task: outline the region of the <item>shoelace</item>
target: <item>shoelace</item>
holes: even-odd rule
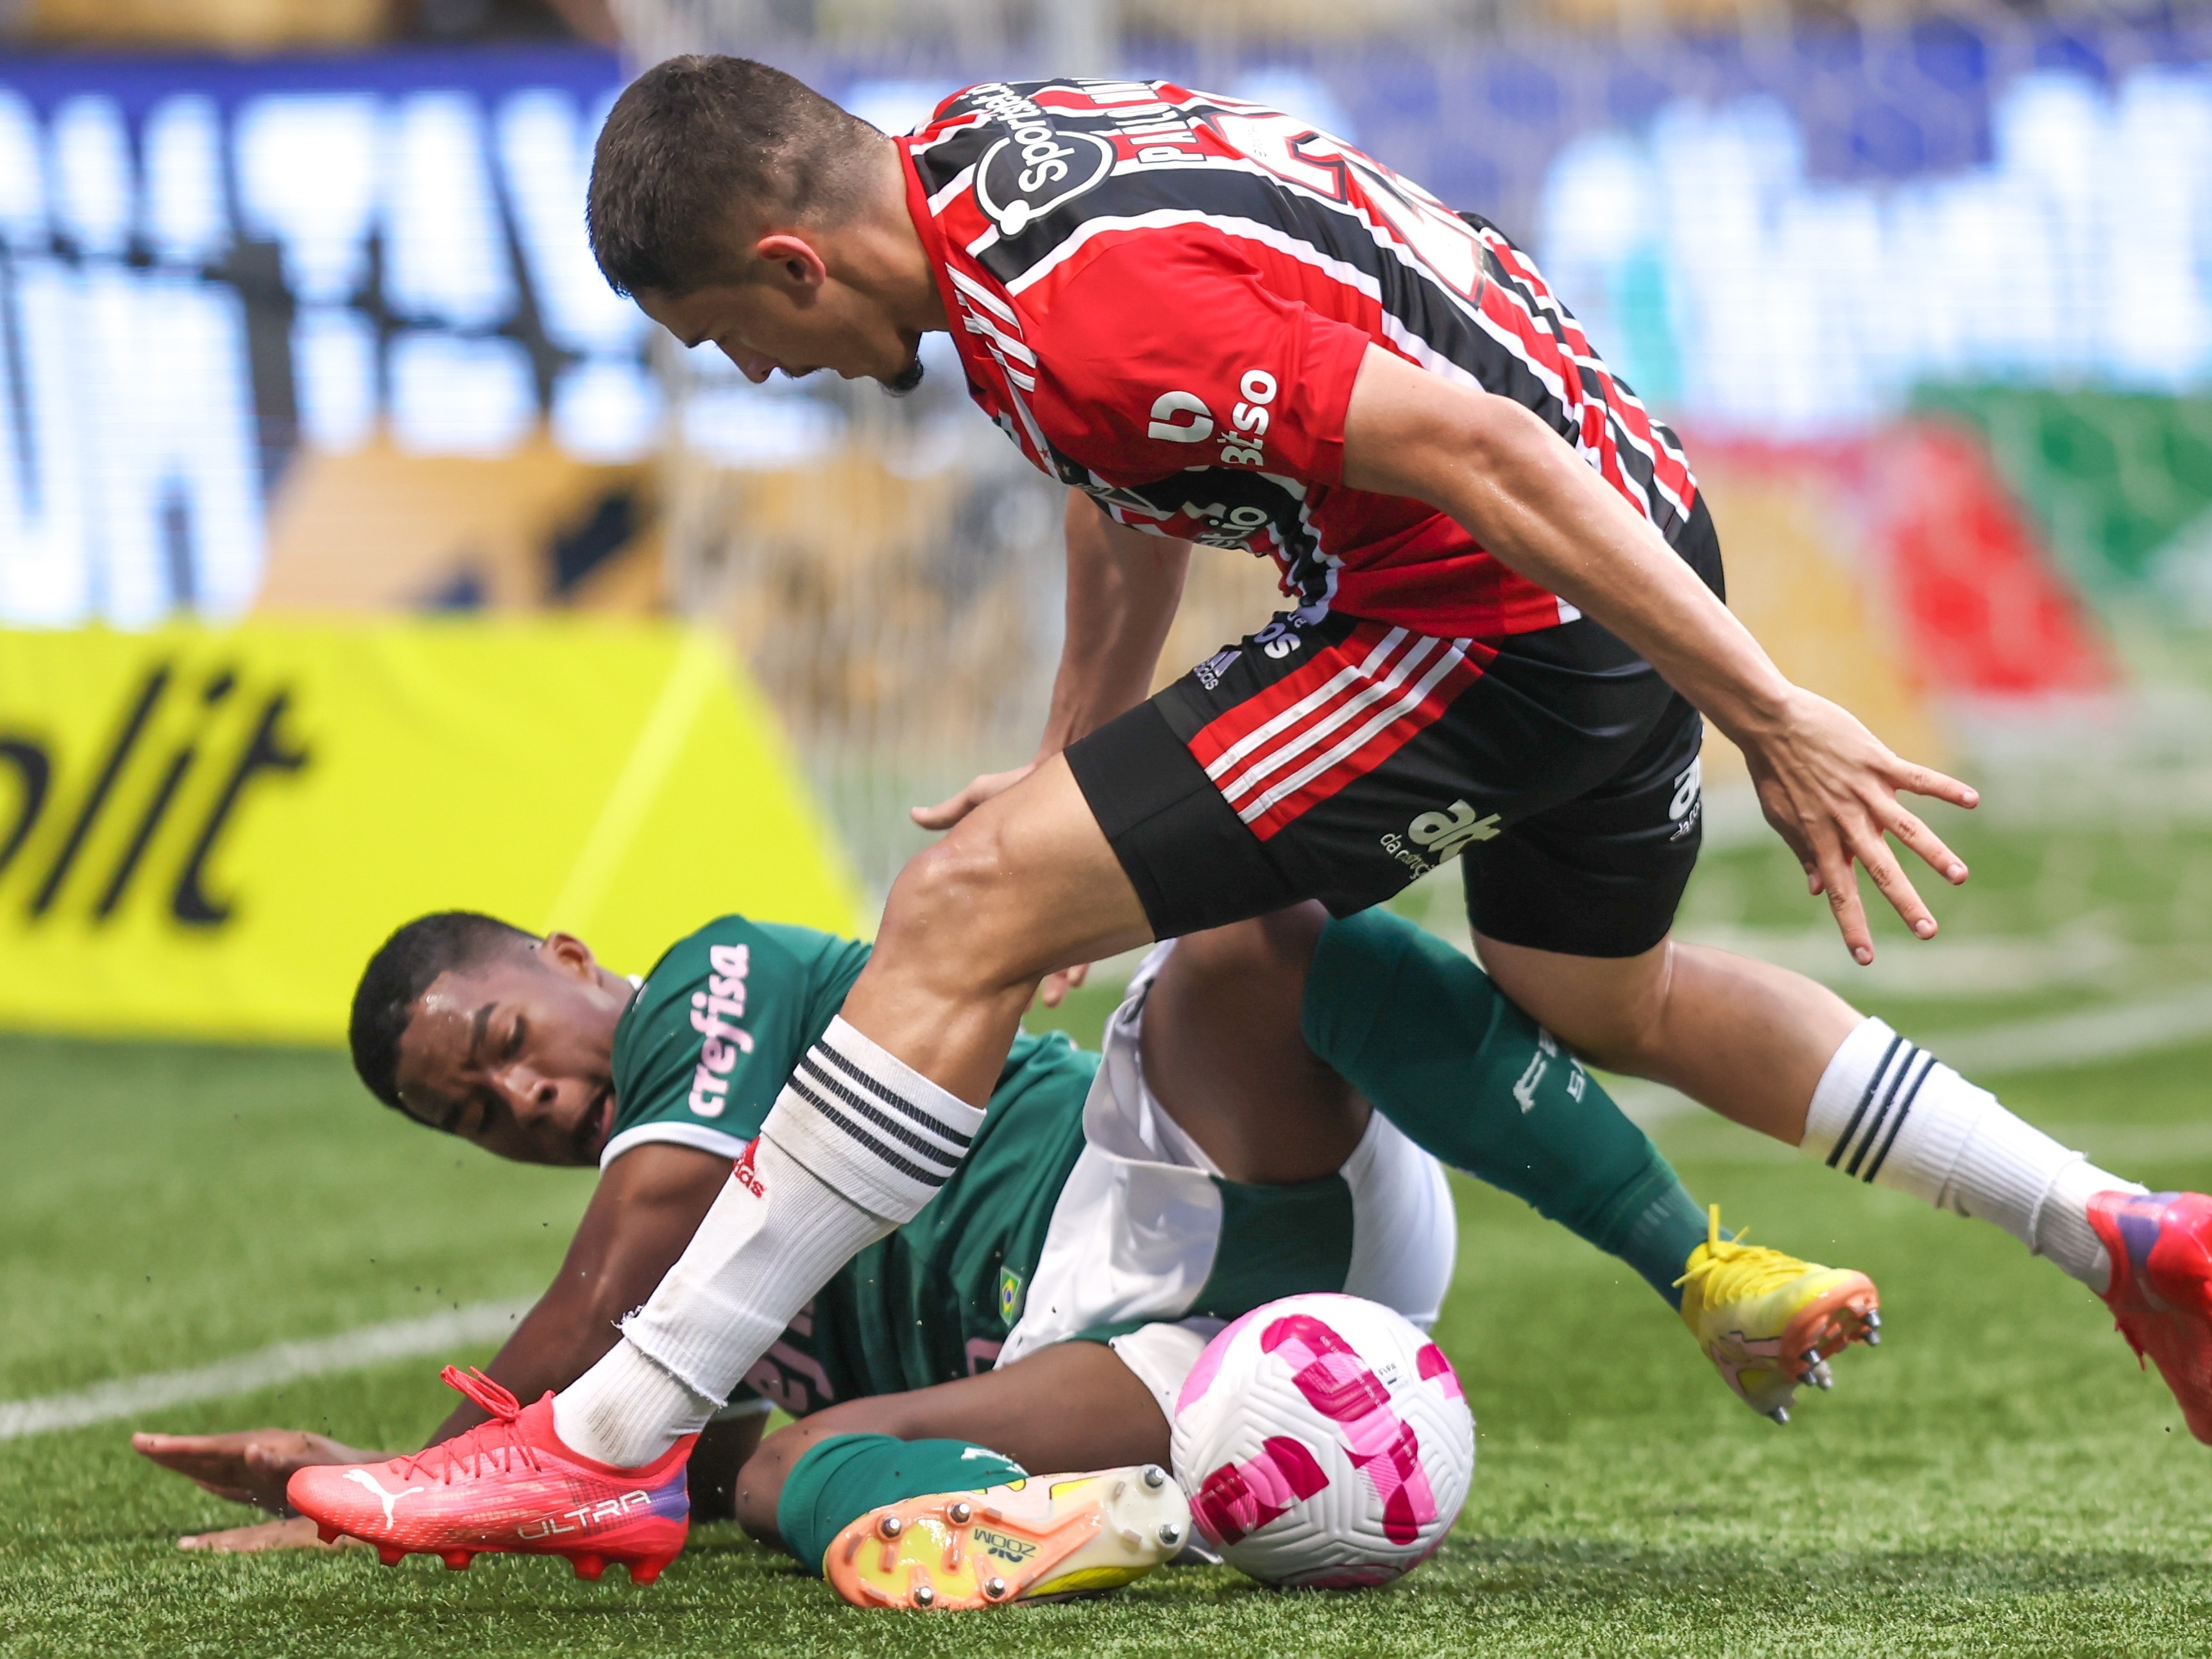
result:
[[[441,1371],[441,1379],[490,1415],[485,1423],[401,1462],[402,1478],[435,1477],[447,1485],[453,1480],[457,1468],[472,1478],[488,1463],[505,1473],[517,1457],[532,1473],[541,1467],[535,1449],[518,1436],[514,1426],[523,1408],[514,1394],[473,1366],[466,1374],[449,1364]]]
[[[1768,1247],[1747,1245],[1742,1242],[1749,1229],[1746,1228],[1733,1239],[1723,1239],[1720,1234],[1719,1205],[1709,1206],[1709,1231],[1703,1259],[1691,1262],[1683,1276],[1674,1282],[1678,1286],[1696,1285],[1706,1304],[1754,1297],[1785,1285],[1805,1274],[1808,1263]]]

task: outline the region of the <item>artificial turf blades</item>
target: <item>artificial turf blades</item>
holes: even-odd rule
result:
[[[2094,1298],[1992,1231],[1847,1182],[1728,1126],[1693,1118],[1660,1132],[1693,1189],[1756,1239],[1871,1272],[1884,1290],[1887,1344],[1840,1360],[1832,1395],[1802,1395],[1796,1422],[1777,1430],[1729,1397],[1671,1314],[1625,1271],[1498,1194],[1462,1182],[1461,1272],[1440,1332],[1481,1424],[1479,1474],[1458,1531],[1434,1562],[1396,1589],[1355,1596],[1270,1594],[1225,1570],[1164,1572],[1109,1600],[954,1620],[860,1613],[729,1527],[704,1528],[658,1586],[577,1583],[561,1562],[489,1556],[459,1576],[422,1557],[387,1572],[369,1556],[182,1556],[174,1535],[252,1519],[143,1462],[126,1446],[131,1426],[198,1431],[276,1422],[324,1428],[358,1443],[414,1444],[448,1409],[434,1361],[408,1362],[104,1426],[0,1443],[0,1654],[719,1655],[1139,1654],[2179,1653],[2204,1650],[2212,1451],[2191,1441],[2161,1384],[2140,1373]],[[591,1176],[503,1166],[375,1107],[336,1055],[0,1039],[0,1399],[21,1399],[478,1299],[530,1294],[552,1273]],[[2154,1186],[2212,1185],[2202,1080],[2212,1046],[2005,1080],[2003,1097]],[[1959,1027],[1956,1004],[1882,1009],[1918,1035]],[[1104,997],[1072,1008],[1069,1023],[1094,1029]]]

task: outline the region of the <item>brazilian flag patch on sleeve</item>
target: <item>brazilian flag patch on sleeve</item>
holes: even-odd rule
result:
[[[1002,1265],[1000,1271],[998,1287],[998,1305],[1003,1322],[1010,1328],[1016,1323],[1020,1311],[1024,1283],[1023,1277],[1011,1268]]]

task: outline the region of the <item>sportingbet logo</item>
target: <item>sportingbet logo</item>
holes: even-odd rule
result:
[[[556,1535],[592,1530],[622,1520],[652,1504],[649,1493],[638,1489],[617,1498],[564,1511],[542,1520],[520,1523],[516,1529],[520,1540],[532,1540]]]
[[[980,88],[971,95],[979,108],[1011,130],[1012,137],[1000,140],[987,151],[976,171],[975,193],[978,204],[1006,236],[1019,236],[1035,220],[1096,187],[1107,177],[1115,160],[1113,144],[1095,134],[1056,127],[1035,102],[1002,85]]]

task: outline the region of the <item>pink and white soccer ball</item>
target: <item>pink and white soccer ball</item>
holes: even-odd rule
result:
[[[1172,1462],[1202,1534],[1229,1564],[1271,1585],[1350,1589],[1386,1584],[1426,1560],[1449,1532],[1468,1495],[1475,1464],[1474,1425],[1455,1371],[1439,1348],[1398,1312],[1350,1295],[1309,1294],[1283,1299],[1249,1312],[1222,1330],[1206,1347],[1178,1396],[1172,1435]]]

